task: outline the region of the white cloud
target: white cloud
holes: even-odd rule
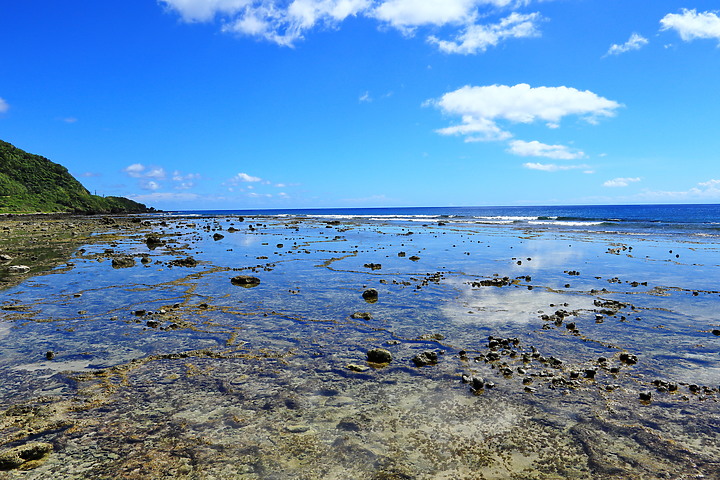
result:
[[[697,187],[693,187],[684,191],[645,191],[635,196],[645,201],[711,201],[720,201],[720,180],[716,179],[712,179],[706,182],[699,182]]]
[[[152,167],[150,170],[145,173],[144,174],[145,177],[159,179],[164,179],[166,175],[165,170],[161,167]]]
[[[176,12],[187,22],[207,22],[220,21],[223,31],[261,38],[290,48],[310,30],[317,27],[334,27],[350,16],[362,16],[373,19],[397,29],[409,36],[422,27],[448,26],[460,29],[453,41],[438,40],[433,36],[430,40],[447,53],[476,53],[505,39],[538,35],[535,24],[539,18],[538,14],[525,15],[514,13],[495,24],[484,25],[478,24],[479,20],[502,9],[514,9],[529,4],[529,0],[281,0],[157,0],[163,5]]]
[[[348,17],[356,15],[367,9],[371,4],[371,0],[294,0],[286,6],[279,6],[274,0],[252,0],[246,2],[246,7],[235,11],[224,25],[223,30],[225,31],[260,37],[283,46],[293,46],[295,42],[303,38],[304,32],[319,25],[334,26]],[[177,0],[165,0],[174,2]]]
[[[66,123],[72,124],[77,122],[77,118],[73,117],[66,117],[68,118],[63,118],[62,121]]]
[[[225,183],[232,185],[237,185],[242,182],[251,183],[263,181],[260,177],[255,177],[250,175],[242,172],[237,174]]]
[[[496,24],[485,25],[477,24],[468,25],[462,33],[456,37],[454,41],[440,40],[433,35],[428,38],[429,42],[437,45],[440,50],[446,53],[469,54],[474,54],[485,51],[489,47],[495,46],[502,41],[509,38],[536,37],[540,35],[537,25],[541,18],[538,13],[526,14],[513,13]]]
[[[465,135],[465,142],[490,141],[499,141],[511,138],[513,136],[508,132],[504,131],[491,120],[484,118],[476,118],[471,115],[464,115],[462,118],[462,124],[436,130],[436,132],[442,135]]]
[[[622,44],[613,44],[608,51],[606,55],[618,55],[630,51],[634,50],[638,50],[650,42],[644,37],[634,32],[626,43]]]
[[[714,12],[703,12],[699,13],[694,9],[683,9],[681,14],[669,14],[660,20],[662,31],[669,30],[673,30],[677,31],[683,41],[691,41],[695,39],[716,39],[720,41],[720,17]]]
[[[603,185],[605,187],[627,187],[631,183],[636,183],[641,181],[641,178],[637,177],[633,178],[620,177],[604,182]]]
[[[181,193],[159,192],[154,192],[154,193],[139,195],[130,195],[127,197],[140,203],[152,204],[156,202],[179,201],[194,201],[200,198],[199,194],[189,193]]]
[[[153,191],[157,190],[161,188],[160,184],[154,181],[150,180],[151,181],[146,181],[141,183],[141,188],[145,190],[149,190]]]
[[[372,100],[372,99],[368,91],[366,91],[359,97],[359,101],[362,102],[371,102]]]
[[[0,113],[2,113],[6,112],[9,108],[9,104],[2,98],[0,98]]]
[[[143,176],[143,171],[145,170],[145,166],[139,163],[138,163],[130,165],[123,170],[125,172],[131,177],[135,178],[139,178]]]
[[[699,186],[704,187],[707,189],[716,189],[720,188],[720,180],[716,179],[711,179],[710,181],[698,183]]]
[[[181,172],[177,170],[175,170],[172,176],[172,180],[176,182],[181,182],[189,180],[193,180],[200,179],[202,175],[195,173],[185,174],[185,175]]]
[[[522,166],[527,169],[551,172],[564,171],[582,169],[589,169],[588,165],[561,165],[553,164],[531,163],[526,163]],[[593,173],[590,169],[584,173]]]
[[[388,0],[383,2],[373,11],[373,15],[378,19],[400,29],[409,28],[425,25],[444,25],[450,23],[468,23],[474,20],[476,4],[481,3],[474,0]]]
[[[568,147],[563,145],[549,145],[536,141],[528,142],[520,140],[515,140],[510,142],[510,147],[509,152],[515,155],[522,156],[528,156],[543,157],[562,160],[572,160],[581,158],[585,158],[584,152],[578,150],[574,151]]]
[[[200,22],[212,20],[218,14],[230,15],[240,12],[247,6],[253,3],[253,0],[159,0],[160,4],[164,4],[168,7],[177,11],[186,22]]]
[[[621,107],[619,103],[599,96],[589,91],[581,91],[568,87],[531,87],[525,83],[512,86],[501,85],[479,86],[465,86],[459,89],[445,94],[440,98],[425,103],[439,108],[444,114],[461,116],[462,124],[438,130],[441,135],[472,135],[480,133],[481,137],[469,137],[468,140],[502,140],[510,138],[511,134],[502,130],[497,124],[497,120],[505,120],[512,123],[530,123],[540,120],[550,123],[554,128],[565,116],[576,115],[581,116],[590,123],[596,123],[598,117],[610,117],[615,115],[615,110]]]
[[[149,168],[144,165],[140,163],[134,163],[122,170],[131,177],[136,178],[145,178],[164,179],[166,176],[165,170],[161,167],[154,166]]]

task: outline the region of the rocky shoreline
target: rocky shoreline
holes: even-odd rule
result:
[[[666,244],[650,239],[618,247],[617,238],[542,236],[524,230],[415,225],[412,232],[394,224],[267,217],[32,217],[0,219],[0,253],[7,256],[0,314],[1,353],[0,478],[405,478],[654,479],[720,475],[717,415],[719,394],[711,356],[720,330],[709,316],[720,295],[693,272],[709,272],[717,263],[712,245],[699,257],[700,245],[675,246],[673,255],[696,256],[691,263],[665,262]],[[9,267],[25,265],[28,271],[10,273]]]

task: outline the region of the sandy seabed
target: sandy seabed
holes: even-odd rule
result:
[[[208,479],[642,479],[720,478],[719,356],[720,254],[716,238],[684,238],[466,224],[339,220],[304,217],[158,217],[4,219],[0,223],[0,253],[7,255],[0,309],[0,479],[167,478]],[[391,355],[390,362],[369,362],[367,353],[380,348]]]

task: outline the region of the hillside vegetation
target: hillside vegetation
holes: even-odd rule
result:
[[[143,213],[153,210],[140,203],[121,197],[104,197],[93,195],[61,165],[53,162],[42,156],[31,154],[0,140],[0,213],[68,212],[73,213]]]

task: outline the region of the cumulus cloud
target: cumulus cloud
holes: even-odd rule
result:
[[[714,12],[703,12],[699,13],[694,9],[684,9],[678,14],[668,14],[660,20],[661,25],[661,30],[675,30],[680,36],[683,41],[691,41],[697,39],[716,39],[720,41],[720,17]]]
[[[239,12],[249,5],[253,3],[252,0],[160,0],[160,3],[178,12],[185,21],[190,22],[200,22],[212,20],[218,15],[231,15]]]
[[[474,19],[476,5],[481,2],[470,0],[445,0],[441,2],[434,0],[387,0],[379,4],[372,13],[377,18],[399,29],[412,28],[424,25],[444,25],[450,23],[466,23]]]
[[[371,0],[294,0],[290,2],[279,2],[275,0],[159,0],[171,9],[177,11],[186,22],[210,22],[219,16],[223,18],[223,31],[259,37],[283,46],[292,46],[297,40],[302,39],[305,32],[319,25],[334,26],[345,19],[368,9],[372,4]]]
[[[536,170],[550,172],[565,171],[570,170],[576,170],[581,169],[587,171],[584,173],[594,173],[589,170],[589,165],[561,165],[553,164],[531,163],[526,163],[522,166],[527,169]]]
[[[192,188],[196,185],[195,181],[200,179],[202,175],[195,173],[191,173],[185,174],[178,170],[174,170],[170,177],[164,168],[159,166],[147,166],[141,163],[136,163],[130,165],[122,170],[129,176],[138,179],[138,185],[141,189],[154,191],[159,190],[163,187],[161,182],[169,178],[172,182],[172,186],[176,189],[181,190],[186,190]]]
[[[200,198],[199,194],[191,193],[181,193],[159,192],[154,192],[149,194],[135,195],[128,195],[128,198],[141,203],[152,204],[158,202],[178,201],[182,202],[189,201],[194,201]]]
[[[708,181],[698,183],[696,187],[691,187],[690,189],[682,191],[645,191],[635,196],[645,201],[720,201],[720,179],[712,179]]]
[[[157,190],[161,188],[160,184],[154,181],[150,180],[151,181],[142,181],[140,185],[142,189],[147,190],[153,191]]]
[[[462,115],[462,124],[443,128],[435,131],[442,135],[465,135],[465,142],[492,141],[497,141],[509,139],[513,136],[508,132],[502,130],[494,121],[484,118],[477,118],[470,115]]]
[[[166,177],[166,173],[164,169],[161,167],[152,167],[146,172],[144,174],[145,177],[159,179],[163,179]]]
[[[619,55],[626,52],[634,50],[638,50],[650,42],[644,37],[634,32],[626,43],[622,44],[613,44],[609,49],[606,55]]]
[[[484,52],[487,48],[495,46],[503,40],[511,38],[536,37],[540,35],[537,24],[541,18],[538,13],[524,14],[514,12],[507,17],[502,19],[499,23],[487,25],[477,24],[468,25],[461,34],[456,37],[454,41],[440,40],[433,36],[428,37],[429,42],[437,45],[440,50],[447,53],[468,54],[475,54],[479,52]]]
[[[161,167],[151,166],[153,167],[147,167],[140,163],[136,163],[130,165],[123,170],[128,176],[135,178],[151,178],[161,180],[165,178],[166,174],[165,170]]]
[[[510,147],[508,151],[514,155],[523,156],[528,156],[543,157],[562,160],[572,160],[586,157],[584,152],[577,150],[573,151],[569,147],[562,145],[550,145],[535,141],[528,142],[520,140],[514,140],[509,143]]]
[[[237,185],[241,183],[250,183],[261,182],[262,178],[249,175],[249,174],[242,172],[237,174],[226,182],[227,184],[232,185]]]
[[[125,168],[123,171],[127,173],[130,177],[139,178],[143,176],[143,171],[145,170],[145,166],[139,163],[135,163],[137,164],[132,164]]]
[[[612,179],[605,182],[603,184],[604,187],[626,187],[630,185],[630,183],[636,183],[641,181],[641,178],[637,177],[634,178],[620,177],[618,178]]]
[[[480,52],[508,38],[534,36],[538,34],[536,26],[540,14],[520,14],[515,12],[496,23],[482,25],[478,21],[505,9],[516,9],[529,4],[529,0],[288,0],[158,0],[170,10],[176,11],[185,22],[211,22],[220,19],[223,31],[261,38],[285,46],[292,46],[314,27],[335,27],[347,18],[353,16],[371,18],[411,36],[418,28],[427,27],[450,26],[460,30],[452,42],[431,37],[430,41],[448,53],[473,53]]]
[[[181,171],[175,170],[172,175],[171,180],[175,183],[173,188],[180,190],[184,190],[189,189],[195,186],[195,180],[201,179],[201,175],[196,173],[183,174]]]
[[[500,85],[480,86],[465,86],[459,89],[445,94],[441,98],[425,102],[440,109],[446,115],[461,117],[461,124],[438,130],[441,135],[467,135],[469,140],[503,140],[513,136],[498,126],[497,121],[504,120],[511,123],[532,123],[539,120],[549,123],[554,127],[566,116],[580,116],[590,123],[596,123],[599,117],[612,117],[621,104],[588,91],[582,91],[568,87],[532,87],[526,83],[513,86]]]
[[[6,112],[9,108],[9,104],[2,98],[0,98],[0,113],[2,113]]]

